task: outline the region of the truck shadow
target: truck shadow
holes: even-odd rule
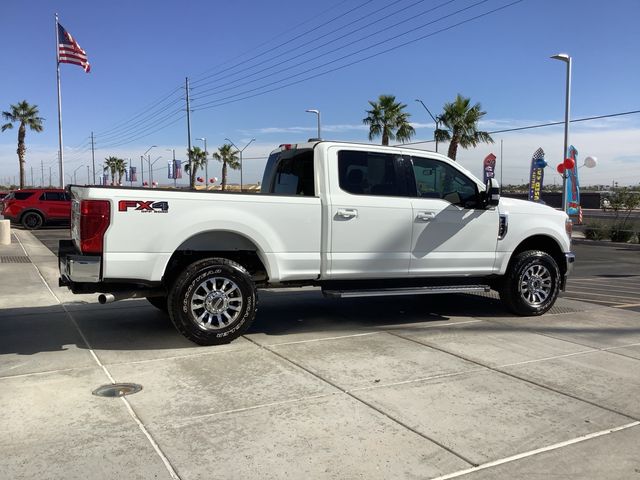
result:
[[[337,337],[343,332],[383,330],[401,328],[406,331],[422,328],[430,323],[439,322],[433,325],[446,327],[448,321],[452,323],[477,318],[491,318],[501,321],[494,324],[496,329],[530,331],[531,327],[508,320],[509,316],[497,299],[490,296],[462,294],[348,299],[325,299],[318,290],[298,291],[261,291],[258,315],[247,335],[280,336],[282,341],[299,333],[316,333],[325,337],[327,332],[334,332]],[[184,355],[188,349],[217,348],[198,346],[181,336],[174,328],[167,315],[151,306],[144,300],[131,300],[103,306],[96,304],[67,304],[64,308],[60,306],[8,309],[0,310],[0,354],[34,355],[38,353],[93,348],[98,355],[121,351],[158,351],[160,357],[168,355],[167,350],[178,350],[169,355]],[[578,323],[570,327],[558,327],[562,332],[583,331]],[[620,329],[603,327],[602,332],[620,333]],[[554,327],[543,327],[544,331],[551,331]],[[592,324],[587,331],[595,332]]]

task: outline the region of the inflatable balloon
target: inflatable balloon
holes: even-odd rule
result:
[[[575,161],[571,158],[566,158],[563,163],[565,168],[565,169],[569,170],[573,169],[575,165]]]
[[[565,165],[562,163],[561,163],[557,165],[557,169],[558,173],[562,174],[562,176],[565,172]]]
[[[594,168],[597,164],[597,158],[595,157],[589,156],[585,158],[584,162],[584,166],[588,168]]]

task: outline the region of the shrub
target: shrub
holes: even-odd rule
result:
[[[610,228],[603,222],[597,221],[593,221],[588,223],[584,227],[584,234],[586,239],[593,240],[602,240],[608,238],[610,233]]]
[[[609,238],[614,242],[621,242],[625,243],[630,241],[633,237],[634,233],[630,225],[624,223],[620,224],[616,224],[612,225],[609,234]]]

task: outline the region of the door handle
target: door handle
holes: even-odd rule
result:
[[[358,211],[355,209],[338,209],[336,214],[340,217],[347,219],[350,218],[354,218],[358,216]]]
[[[416,217],[416,220],[420,221],[424,221],[427,222],[432,220],[435,219],[435,213],[433,212],[419,212]]]

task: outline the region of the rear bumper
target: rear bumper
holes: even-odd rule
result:
[[[59,283],[60,286],[67,286],[72,289],[74,284],[99,283],[100,279],[102,258],[98,256],[84,255],[78,252],[71,240],[60,240],[59,245],[58,261],[60,274]]]

